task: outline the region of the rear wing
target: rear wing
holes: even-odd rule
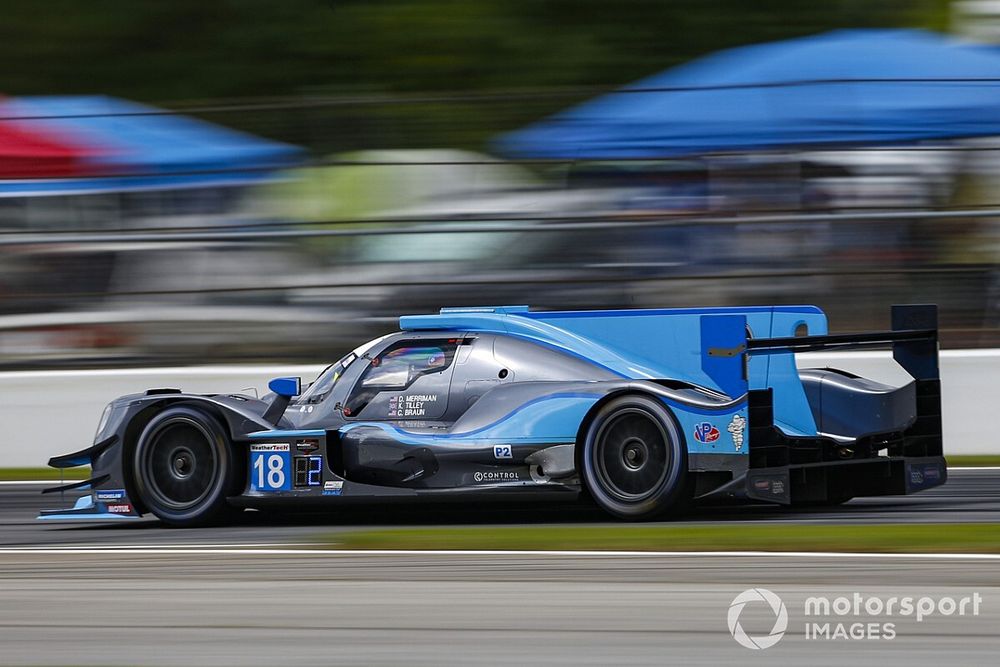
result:
[[[892,330],[860,333],[764,338],[753,338],[745,316],[734,314],[701,316],[701,346],[702,370],[729,396],[736,399],[751,389],[780,388],[797,384],[793,353],[802,352],[891,347],[895,361],[916,380],[937,380],[939,376],[938,351],[938,314],[936,305],[893,305],[891,312]],[[772,357],[763,370],[758,366],[753,374],[754,386],[751,386],[749,368],[753,358]]]
[[[745,352],[750,355],[780,351],[803,352],[830,350],[891,347],[894,360],[916,380],[939,379],[938,350],[938,314],[936,305],[893,305],[892,310],[892,329],[888,331],[779,338],[747,339]]]

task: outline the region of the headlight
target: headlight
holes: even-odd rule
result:
[[[110,402],[105,408],[100,419],[95,435],[95,440],[100,436],[106,427],[108,423],[112,410],[112,405]]]

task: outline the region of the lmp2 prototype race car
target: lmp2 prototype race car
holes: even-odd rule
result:
[[[942,449],[936,306],[893,306],[890,332],[827,335],[826,315],[815,306],[533,312],[524,306],[442,309],[439,315],[402,316],[399,332],[374,340],[347,354],[303,388],[298,378],[275,378],[262,398],[242,394],[192,394],[165,387],[115,399],[103,411],[93,446],[49,460],[54,468],[91,465],[93,478],[46,491],[83,491],[74,508],[42,511],[42,519],[136,519],[149,512],[167,524],[184,526],[219,523],[241,508],[346,506],[349,502],[427,499],[570,499],[586,494],[611,515],[630,520],[650,519],[683,509],[694,499],[722,496],[789,505],[841,503],[854,497],[908,494],[945,483],[947,471]],[[833,369],[798,370],[795,352],[885,346],[914,380],[898,389]]]

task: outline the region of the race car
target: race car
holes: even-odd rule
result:
[[[332,364],[306,387],[295,377],[273,379],[261,399],[245,393],[196,394],[163,387],[115,399],[103,411],[92,446],[48,461],[55,468],[91,465],[92,478],[45,491],[84,491],[72,509],[42,511],[40,519],[131,520],[148,513],[175,526],[217,524],[243,508],[348,506],[352,502],[513,499],[564,500],[586,496],[610,514],[626,520],[647,520],[681,511],[694,501],[714,496],[789,505],[842,503],[854,497],[908,494],[945,483],[947,471],[942,449],[936,306],[893,306],[891,331],[828,335],[825,314],[815,306],[784,306],[541,312],[522,306],[441,309],[439,314],[401,317],[399,331],[364,344]],[[894,388],[835,369],[798,369],[796,352],[877,346],[891,347],[895,360],[914,380]]]

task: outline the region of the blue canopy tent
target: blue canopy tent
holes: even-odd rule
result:
[[[851,144],[876,144],[1000,134],[1000,51],[917,30],[862,30],[837,31],[819,35],[722,51],[650,77],[502,137],[497,144],[501,153],[528,158],[613,159],[666,157],[736,150],[757,150],[795,146],[825,146]]]
[[[170,114],[149,106],[105,96],[43,96],[7,98],[0,105],[0,117],[16,119],[16,123],[45,135],[69,138],[81,145],[99,149],[88,172],[94,174],[94,178],[52,179],[10,179],[0,181],[0,195],[18,195],[80,193],[133,190],[246,185],[264,179],[273,178],[275,171],[299,164],[304,157],[303,151],[297,147],[260,138],[180,114]]]

